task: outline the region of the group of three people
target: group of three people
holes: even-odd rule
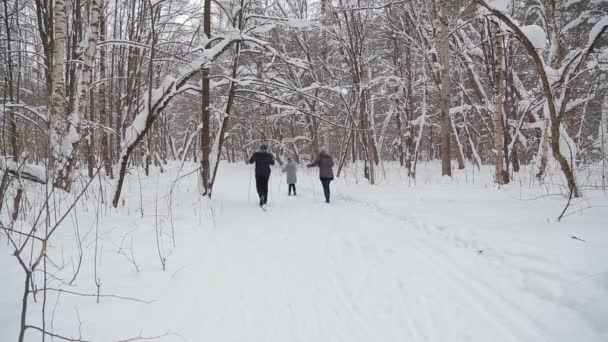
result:
[[[256,188],[259,196],[260,206],[267,204],[268,198],[268,186],[271,170],[270,166],[275,164],[274,156],[268,150],[267,145],[261,144],[259,151],[255,152],[249,160],[249,164],[255,164],[255,168]],[[307,165],[307,167],[319,167],[319,176],[323,189],[326,203],[330,203],[330,182],[334,179],[333,170],[334,163],[333,159],[326,149],[323,148],[313,162]],[[297,164],[290,157],[283,170],[287,175],[286,179],[288,186],[288,195],[291,196],[292,192],[295,197],[296,189],[295,185],[297,181]]]

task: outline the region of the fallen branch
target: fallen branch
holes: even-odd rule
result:
[[[47,291],[55,291],[61,293],[66,293],[86,297],[99,297],[112,298],[131,301],[142,303],[149,304],[153,303],[153,301],[144,300],[135,298],[109,294],[93,294],[81,293],[63,289],[51,288],[46,288]],[[46,289],[37,289],[31,292],[34,294],[41,291],[43,291]]]
[[[88,340],[78,339],[67,337],[49,332],[36,326],[28,325],[25,326],[26,329],[31,329],[36,330],[40,332],[45,335],[46,335],[63,340],[67,341],[76,342],[88,342]]]
[[[169,336],[177,336],[181,337],[180,335],[173,333],[169,332],[163,333],[165,334],[154,336],[150,336],[148,337],[139,335],[131,338],[121,340],[117,340],[114,342],[128,342],[146,340],[153,340],[158,339]]]
[[[25,160],[19,165],[12,160],[5,156],[0,156],[0,169],[5,171],[17,177],[38,183],[43,184],[47,183],[46,171],[45,173],[41,166],[30,164],[26,164]]]
[[[588,242],[587,241],[582,239],[575,236],[571,236],[572,239],[584,242]]]

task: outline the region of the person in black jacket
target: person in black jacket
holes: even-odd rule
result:
[[[259,151],[255,152],[249,160],[249,164],[255,163],[255,169],[256,187],[260,200],[260,206],[265,205],[268,199],[268,184],[271,171],[270,166],[275,164],[275,161],[273,155],[267,151],[268,149],[267,145],[262,144]]]

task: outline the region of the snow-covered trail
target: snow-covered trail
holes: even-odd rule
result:
[[[256,207],[255,184],[251,185],[251,193],[245,198],[249,178],[246,170],[229,170],[223,181],[219,182],[212,204],[215,227],[205,233],[200,242],[201,255],[187,266],[188,272],[179,272],[181,289],[171,285],[172,292],[193,294],[176,299],[171,294],[163,305],[167,312],[179,312],[186,308],[192,309],[187,324],[178,315],[170,325],[190,340],[253,341],[489,341],[554,341],[535,323],[533,313],[522,312],[516,304],[517,296],[507,297],[474,277],[481,262],[471,250],[463,251],[466,260],[452,260],[440,251],[442,247],[404,220],[379,211],[374,204],[348,199],[335,190],[332,205],[323,203],[320,185],[313,172],[299,172],[298,197],[288,197],[282,176],[275,171],[271,177],[269,206],[266,212]]]
[[[94,341],[115,341],[135,336],[148,337],[163,335],[160,341],[313,341],[317,342],[394,341],[429,342],[488,341],[535,342],[602,341],[603,336],[573,308],[552,306],[553,300],[541,297],[559,284],[549,266],[541,276],[548,288],[534,291],[526,287],[525,280],[504,271],[503,266],[466,243],[450,240],[421,221],[411,219],[420,216],[404,207],[399,213],[374,198],[358,197],[341,182],[333,183],[332,204],[323,203],[320,184],[313,172],[299,170],[298,197],[288,197],[283,176],[275,169],[271,178],[268,211],[262,211],[256,204],[255,185],[248,168],[240,166],[223,167],[212,201],[201,200],[197,192],[195,175],[184,177],[174,185],[172,196],[167,195],[178,167],[172,166],[169,173],[139,179],[131,175],[126,192],[125,207],[105,213],[102,226],[102,260],[99,267],[103,293],[153,300],[148,304],[103,299],[101,305],[79,297],[63,296],[57,307],[53,328],[64,335],[83,336]],[[18,317],[7,313],[18,311],[19,293],[21,284],[19,270],[11,264],[4,280],[11,286],[0,294],[0,304],[9,309],[2,315],[7,324],[0,329],[0,341],[15,340]],[[75,289],[81,292],[95,292],[92,270],[88,267],[82,271]],[[140,273],[116,251],[119,245],[129,245],[130,240]],[[161,271],[154,230],[161,229],[161,247],[167,260],[167,271]],[[82,227],[91,225],[91,215],[83,214]],[[175,232],[176,247],[172,248],[171,229]],[[3,255],[0,264],[10,265]],[[91,263],[91,256],[85,256],[85,264]],[[172,211],[166,209],[170,198]],[[31,341],[39,339],[32,333]]]
[[[218,241],[203,245],[207,255],[212,255],[193,266],[193,273],[224,275],[204,280],[195,298],[199,304],[195,316],[201,317],[201,323],[192,334],[202,339],[222,336],[225,341],[372,341],[545,341],[540,330],[527,315],[491,288],[475,280],[474,273],[462,271],[463,266],[450,260],[434,249],[429,241],[423,241],[400,220],[382,215],[371,208],[356,203],[335,201],[329,207],[301,191],[301,197],[275,200],[266,214],[254,208],[241,211],[237,220],[249,224],[244,233],[242,228],[218,234]],[[232,226],[230,217],[218,218],[217,226]],[[185,297],[183,303],[175,303],[175,310],[191,301]]]

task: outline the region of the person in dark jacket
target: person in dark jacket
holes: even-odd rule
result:
[[[259,151],[255,152],[249,160],[249,164],[255,164],[255,169],[256,187],[260,200],[260,206],[267,204],[268,198],[268,184],[271,171],[270,166],[275,164],[275,161],[273,155],[267,151],[268,149],[267,145],[262,144]]]
[[[318,156],[315,161],[307,165],[307,167],[319,167],[319,177],[322,184],[325,197],[326,203],[330,203],[330,182],[334,179],[333,168],[334,164],[333,159],[329,154],[326,149],[322,148]]]

